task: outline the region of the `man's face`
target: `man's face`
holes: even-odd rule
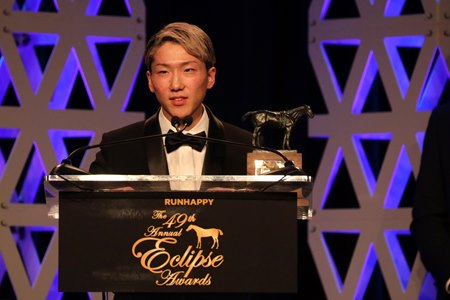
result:
[[[206,91],[214,86],[216,69],[213,67],[208,70],[203,62],[195,57],[187,53],[183,47],[178,44],[170,42],[166,42],[156,51],[151,68],[147,73],[148,84],[151,92],[155,93],[156,97],[162,108],[162,111],[169,120],[174,116],[181,118],[191,115],[193,119],[192,127],[198,122],[202,114],[202,102],[206,94]]]

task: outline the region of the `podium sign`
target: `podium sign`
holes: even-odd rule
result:
[[[109,191],[81,192],[59,191],[59,290],[67,292],[100,291],[129,292],[170,292],[293,293],[297,292],[297,245],[296,192],[244,192],[172,191],[168,192],[140,191],[127,192]]]

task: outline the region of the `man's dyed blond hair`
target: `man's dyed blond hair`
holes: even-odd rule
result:
[[[207,70],[214,66],[216,61],[215,54],[212,42],[208,35],[200,28],[198,26],[182,22],[175,22],[167,25],[154,35],[152,36],[147,45],[145,53],[145,63],[148,69],[151,73],[151,65],[152,65],[155,53],[165,42],[172,42],[181,45],[186,51],[186,52],[204,62]]]

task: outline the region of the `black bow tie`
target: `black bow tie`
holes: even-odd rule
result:
[[[173,134],[166,136],[165,142],[165,146],[167,151],[167,153],[169,153],[176,150],[181,146],[183,145],[187,145],[191,146],[194,150],[201,152],[206,142],[207,141],[198,139],[192,138],[192,136],[206,137],[206,133],[203,131],[199,133],[194,135],[188,134],[184,134],[180,132],[175,134]],[[168,133],[174,132],[170,129]]]

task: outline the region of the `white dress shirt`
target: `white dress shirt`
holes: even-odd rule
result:
[[[187,145],[182,145],[176,150],[170,153],[165,150],[168,167],[169,175],[191,175],[198,176],[202,175],[203,166],[206,150],[206,145],[200,152],[193,149]],[[203,113],[199,122],[192,128],[188,131],[183,131],[184,134],[196,134],[205,130],[206,136],[208,136],[209,118],[204,108]],[[171,182],[171,186],[172,190],[198,190],[200,186],[201,182]],[[166,133],[170,130],[176,131],[176,129],[172,126],[171,121],[167,119],[160,110],[158,117],[162,133]],[[165,137],[163,142],[165,146]]]

